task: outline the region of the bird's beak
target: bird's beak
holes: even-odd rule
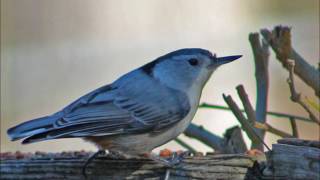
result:
[[[233,56],[218,57],[216,59],[216,63],[219,65],[225,64],[233,61],[242,57],[242,55],[235,55]]]
[[[240,58],[241,57],[243,56],[241,55],[235,55],[233,56],[217,57],[216,56],[213,60],[212,58],[212,64],[209,65],[209,69],[210,67],[214,68],[212,67],[217,67],[223,64],[225,64],[233,61]]]

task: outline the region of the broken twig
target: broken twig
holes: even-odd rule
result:
[[[261,33],[264,38],[272,48],[276,54],[277,59],[281,62],[284,67],[289,70],[288,66],[287,65],[287,59],[294,59],[297,65],[294,72],[308,85],[314,90],[316,95],[319,97],[320,93],[320,71],[315,68],[315,67],[311,65],[300,55],[292,48],[291,41],[291,30],[289,27],[283,26],[276,26],[272,32],[271,32],[267,29],[263,29],[262,28]]]
[[[261,142],[260,138],[256,135],[253,129],[254,128],[251,128],[249,123],[243,114],[240,110],[238,106],[234,101],[230,95],[226,96],[227,95],[223,94],[223,97],[225,101],[226,102],[241,125],[242,128],[246,133],[252,142],[252,144],[258,144]]]
[[[273,127],[267,123],[263,123],[255,122],[254,125],[255,128],[262,129],[265,131],[267,131],[274,134],[284,138],[292,138],[293,136],[288,133],[285,132],[277,129]]]
[[[301,95],[301,94],[296,91],[295,86],[294,75],[295,61],[291,60],[288,60],[287,63],[287,65],[289,69],[289,77],[287,81],[289,85],[291,94],[291,99],[292,101],[301,105],[309,115],[310,119],[317,123],[319,125],[320,125],[320,121],[312,111],[311,111],[309,106],[302,100]]]

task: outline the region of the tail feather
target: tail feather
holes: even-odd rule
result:
[[[55,116],[47,116],[43,117],[31,120],[20,124],[16,126],[9,129],[8,129],[7,133],[12,141],[18,140],[23,138],[27,137],[40,133],[47,131],[49,129],[53,128],[54,121],[55,122],[58,118]]]

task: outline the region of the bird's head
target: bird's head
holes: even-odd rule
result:
[[[198,48],[188,48],[186,49],[182,49],[172,52],[160,57],[153,61],[143,66],[142,69],[143,71],[159,81],[164,84],[172,88],[180,90],[186,90],[192,87],[198,87],[202,89],[205,84],[210,77],[213,72],[220,66],[227,63],[231,62],[241,57],[241,55],[221,57],[218,57],[214,54],[207,50]]]

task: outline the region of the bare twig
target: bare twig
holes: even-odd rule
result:
[[[248,97],[247,93],[246,93],[244,88],[243,85],[238,85],[236,88],[239,96],[242,102],[244,108],[247,115],[248,120],[252,125],[256,120],[255,113],[254,109],[253,109]]]
[[[294,118],[294,119],[303,121],[308,122],[315,122],[310,119],[305,117],[299,116],[283,113],[276,112],[272,111],[268,111],[267,114],[268,115],[274,116],[280,118]],[[230,110],[230,108],[226,106],[219,105],[213,104],[204,103],[200,104],[199,108],[207,108],[223,110]],[[240,108],[241,112],[245,112],[242,108],[241,110]]]
[[[269,89],[268,65],[270,52],[269,54],[269,48],[268,44],[264,41],[261,42],[258,33],[252,33],[250,34],[249,35],[249,41],[251,45],[254,56],[255,66],[255,74],[256,80],[257,94],[256,105],[255,116],[257,121],[261,123],[267,122],[266,121],[266,116],[268,100],[268,87]],[[266,133],[262,130],[256,130],[255,132],[263,139]],[[261,147],[257,147],[255,148],[261,149],[263,148],[262,144],[257,145]]]
[[[294,118],[290,118],[290,122],[292,129],[292,133],[295,138],[298,138],[299,136],[297,127],[296,120]]]
[[[320,121],[312,111],[311,111],[309,106],[302,100],[301,95],[299,92],[298,94],[295,88],[294,74],[295,62],[296,61],[289,60],[287,61],[287,65],[289,69],[289,77],[287,81],[289,85],[291,94],[291,100],[299,104],[308,112],[310,119],[317,123],[319,125],[320,125]]]
[[[225,101],[228,105],[240,123],[242,127],[243,130],[245,131],[252,142],[252,147],[255,148],[261,148],[256,144],[262,143],[270,152],[271,150],[259,135],[255,133],[254,129],[250,124],[248,120],[244,117],[237,104],[235,103],[230,95],[229,96],[225,96],[225,94],[223,94],[223,97]],[[264,148],[260,149],[263,150],[263,149]]]
[[[319,97],[320,93],[320,71],[319,71],[314,67],[307,63],[307,61],[302,57],[292,48],[291,41],[291,34],[290,29],[289,27],[281,26],[276,26],[272,32],[266,29],[261,29],[261,33],[264,38],[272,48],[276,54],[277,59],[281,62],[284,67],[289,70],[288,66],[287,65],[287,59],[294,59],[297,65],[294,72],[308,85],[314,90],[316,95]]]
[[[189,151],[193,153],[196,153],[197,151],[185,142],[179,138],[176,138],[175,141],[180,145],[185,148]]]
[[[238,93],[244,107],[248,118],[250,118],[253,120],[249,121],[252,125],[253,126],[264,131],[267,131],[274,134],[278,135],[282,137],[294,137],[288,133],[285,132],[277,129],[273,127],[267,123],[260,123],[256,121],[256,119],[253,108],[252,107],[247,94],[245,91],[244,87],[242,85],[238,85],[237,88]],[[251,148],[255,148],[257,149],[258,147],[251,146],[253,147]]]
[[[223,138],[216,135],[208,131],[204,128],[202,126],[198,126],[192,123],[188,126],[188,127],[184,133],[187,136],[191,138],[194,138],[205,144],[210,147],[218,151],[223,151],[222,142],[223,144]]]
[[[277,129],[273,127],[267,123],[263,123],[255,122],[254,125],[255,128],[262,129],[265,131],[267,131],[274,134],[279,136],[282,137],[288,138],[289,137],[294,137],[288,133],[285,132]]]
[[[225,101],[226,102],[241,125],[242,128],[246,133],[252,142],[252,144],[258,144],[261,142],[259,138],[255,133],[253,129],[254,128],[251,128],[249,123],[240,110],[238,106],[234,101],[230,95],[226,96],[227,95],[223,94],[223,97]]]
[[[257,122],[256,117],[255,111],[254,110],[249,100],[247,93],[246,93],[244,88],[243,85],[238,85],[236,88],[239,96],[241,100],[244,107],[245,111],[247,115],[248,120],[251,126],[252,126]],[[263,150],[263,143],[261,142],[259,142],[259,144],[252,143],[252,149],[256,149]],[[263,134],[265,134],[265,133],[264,129],[254,129],[255,133],[263,139],[261,136],[261,132]]]

